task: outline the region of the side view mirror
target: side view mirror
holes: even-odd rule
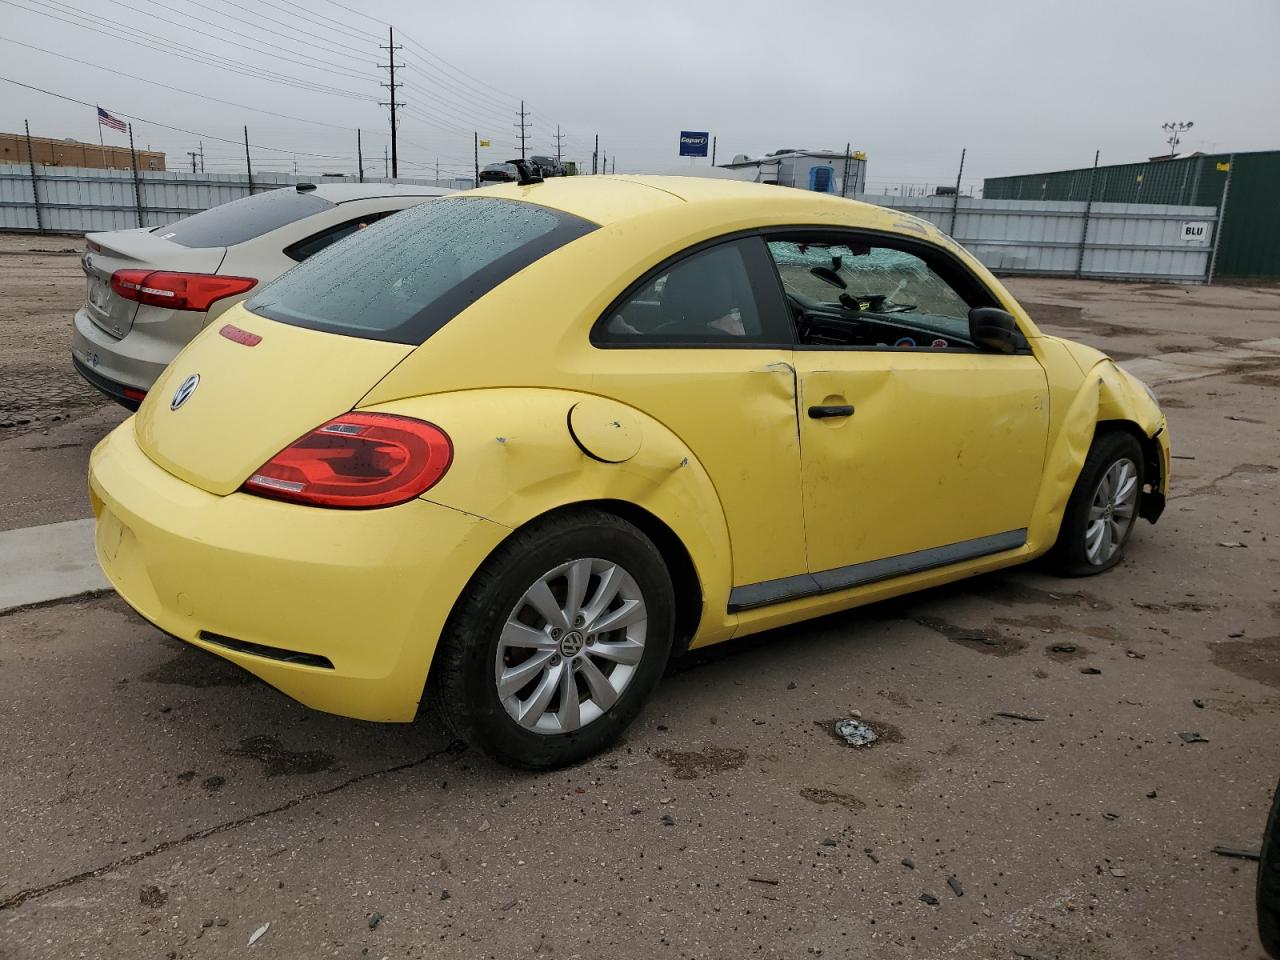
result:
[[[1020,336],[1015,319],[1010,313],[999,308],[987,307],[977,307],[970,310],[969,317],[970,339],[975,346],[986,351],[1008,354],[1014,354],[1019,346]]]

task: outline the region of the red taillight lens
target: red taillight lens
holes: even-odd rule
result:
[[[111,287],[115,295],[147,305],[166,307],[178,310],[205,311],[217,300],[247,292],[259,282],[255,278],[133,269],[117,270],[111,277]]]
[[[422,494],[442,478],[452,462],[452,446],[448,435],[431,423],[397,415],[354,412],[338,417],[305,435],[273,457],[244,483],[242,490],[257,495],[311,505],[341,508],[383,507],[403,503]]]

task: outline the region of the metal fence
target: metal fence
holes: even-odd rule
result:
[[[1155,204],[980,199],[965,197],[914,197],[863,195],[856,199],[902,211],[932,222],[959,242],[995,273],[1054,275],[1108,279],[1150,279],[1169,282],[1202,283],[1208,278],[1215,241],[1217,209],[1211,206],[1178,206]]]
[[[306,182],[353,182],[354,178],[313,177],[255,172],[251,180],[246,174],[196,174],[179,171],[138,171],[136,181],[132,170],[84,168],[36,165],[33,172],[28,164],[0,164],[0,230],[69,233],[83,233],[161,225],[216,205],[270,189]],[[473,186],[472,180],[401,178],[396,183],[439,186],[450,189],[467,189]],[[382,178],[366,178],[365,182],[393,182]]]
[[[899,210],[930,221],[954,237],[996,273],[1039,274],[1119,279],[1149,279],[1189,283],[1204,282],[1209,271],[1215,241],[1216,207],[1070,201],[976,199],[968,197],[903,197],[899,195],[862,195],[858,199]],[[0,165],[0,230],[80,233],[159,225],[250,194],[302,182],[343,182],[343,178],[312,178],[280,174],[193,174],[179,171],[139,172],[135,181],[132,171],[50,166]],[[471,180],[402,179],[397,182],[467,189]]]

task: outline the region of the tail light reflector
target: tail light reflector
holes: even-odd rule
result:
[[[117,296],[147,305],[159,306],[177,310],[206,311],[215,301],[247,292],[259,282],[255,278],[136,269],[117,270],[111,277],[111,288]]]
[[[452,443],[445,432],[433,424],[399,415],[354,412],[340,416],[316,428],[279,452],[243,483],[243,492],[309,505],[339,508],[367,508],[391,506],[409,501],[425,492],[442,478],[452,462]]]

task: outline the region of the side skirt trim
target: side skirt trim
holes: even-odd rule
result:
[[[880,559],[853,564],[809,574],[803,574],[735,587],[730,593],[728,612],[734,613],[782,602],[858,587],[1019,548],[1025,545],[1027,530],[1023,528],[1002,533]]]

